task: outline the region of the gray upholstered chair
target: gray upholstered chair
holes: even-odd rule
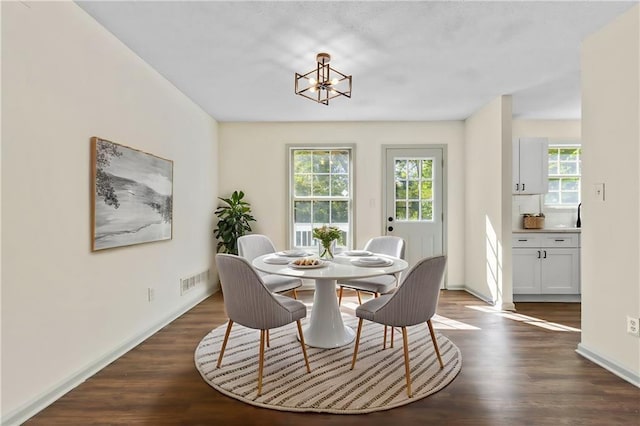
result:
[[[406,327],[423,323],[427,323],[438,360],[441,368],[444,368],[431,320],[436,311],[441,283],[443,277],[446,260],[446,256],[438,256],[420,260],[406,275],[402,283],[394,293],[373,299],[359,306],[356,310],[356,315],[359,319],[354,352],[351,369],[355,367],[363,321],[364,319],[384,325],[386,335],[386,326],[401,327],[403,336],[404,360],[408,396],[412,397],[407,334]]]
[[[260,234],[250,234],[239,237],[237,241],[238,251],[239,255],[251,262],[258,257],[266,254],[275,253],[276,249],[272,242],[267,236]],[[258,272],[267,288],[274,293],[280,293],[289,291],[293,291],[293,297],[297,300],[296,288],[302,287],[302,280],[298,278],[275,275],[262,272]]]
[[[216,368],[220,367],[233,323],[237,323],[249,328],[260,330],[259,370],[258,375],[258,396],[261,395],[264,358],[264,350],[266,333],[269,329],[276,328],[295,322],[297,323],[298,332],[307,372],[311,372],[306,351],[300,320],[306,317],[306,306],[301,302],[288,297],[274,294],[267,289],[259,275],[246,259],[238,256],[227,254],[216,254],[216,263],[222,287],[225,309],[229,319]]]
[[[338,281],[339,289],[339,304],[340,306],[343,293],[343,288],[345,287],[356,290],[359,303],[362,304],[361,291],[372,293],[376,296],[390,292],[398,283],[400,275],[391,274],[386,275],[342,281]],[[404,259],[405,251],[405,242],[402,238],[395,236],[381,236],[370,239],[366,244],[364,250],[376,253]]]

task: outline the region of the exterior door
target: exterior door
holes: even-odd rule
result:
[[[385,172],[384,192],[385,214],[384,221],[386,234],[402,237],[406,243],[405,255],[410,268],[423,258],[443,254],[444,211],[443,206],[444,195],[443,148],[398,148],[388,147],[384,149]]]

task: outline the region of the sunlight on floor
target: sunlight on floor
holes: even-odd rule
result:
[[[499,309],[487,306],[465,306],[468,308],[487,313],[491,313],[505,318],[554,331],[571,332],[581,332],[581,329],[555,323],[529,316],[508,311],[504,311]]]

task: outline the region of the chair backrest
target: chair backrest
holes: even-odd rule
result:
[[[376,317],[380,316],[384,324],[396,326],[410,326],[426,322],[435,314],[438,301],[440,288],[446,263],[446,256],[437,256],[419,260],[407,273],[402,284],[383,306],[376,312]]]
[[[404,259],[405,253],[405,242],[402,238],[395,236],[379,236],[371,239],[365,244],[364,250]]]
[[[256,258],[263,255],[276,252],[276,249],[272,242],[267,236],[260,234],[250,234],[239,237],[237,241],[238,251],[239,256],[243,257],[250,262]]]
[[[216,263],[221,283],[226,313],[231,320],[244,326],[256,329],[266,329],[275,328],[291,322],[291,314],[272,294],[265,286],[259,275],[252,267],[247,259],[229,254],[216,254]]]

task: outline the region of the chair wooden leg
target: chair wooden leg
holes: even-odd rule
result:
[[[299,338],[305,362],[307,371],[309,373],[311,372],[307,354],[301,324],[300,320],[297,321],[297,325],[299,336]]]
[[[375,298],[378,298],[380,294],[377,292],[375,292],[374,295]]]
[[[225,334],[221,349],[218,360],[216,368],[219,368],[221,364],[224,353],[228,340],[233,323],[233,321],[229,320]]]
[[[356,290],[359,304],[361,305],[362,303],[361,295],[359,290]]]
[[[408,341],[406,327],[402,327],[403,341],[404,351],[405,371],[407,387],[407,393],[409,398],[413,397],[412,396],[411,385],[410,368],[409,364]]]
[[[293,289],[293,298],[297,300],[298,299],[296,289]]]
[[[394,329],[395,329],[392,325],[391,328],[391,339],[390,348],[394,348]]]
[[[265,330],[266,340],[266,346],[269,347],[270,347],[270,339],[269,330]]]
[[[358,351],[359,345],[359,340],[360,338],[363,321],[362,317],[359,320],[356,338],[355,344],[354,353],[352,361],[351,370],[353,370],[355,366]]]
[[[259,396],[261,395],[263,370],[264,358],[265,335],[265,330],[261,330],[260,337],[260,341],[259,364],[258,386],[258,390],[257,395]]]
[[[386,349],[387,330],[387,326],[385,324],[384,328],[383,345],[383,349]]]
[[[444,366],[440,353],[436,338],[430,318],[427,322],[428,327],[431,335],[431,337],[434,347],[440,366],[441,370]]]
[[[341,301],[343,296],[343,288],[344,287],[340,286],[339,291],[338,299],[338,303],[339,307],[341,305]]]

